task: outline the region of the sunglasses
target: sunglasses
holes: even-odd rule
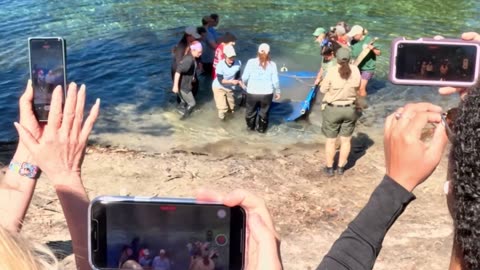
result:
[[[458,106],[457,107],[451,108],[441,115],[442,119],[442,121],[446,129],[447,135],[447,136],[452,143],[454,141],[455,135],[453,131],[454,129],[454,124],[458,116],[459,112]]]

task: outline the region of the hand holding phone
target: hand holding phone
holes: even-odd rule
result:
[[[154,269],[166,269],[173,264],[179,269],[206,269],[201,267],[207,264],[234,270],[244,269],[245,225],[246,216],[244,210],[239,206],[230,207],[216,202],[200,202],[190,199],[164,198],[150,198],[103,196],[95,199],[90,203],[89,212],[89,230],[91,234],[89,241],[89,260],[92,267],[96,269],[124,268],[126,264],[137,263],[144,267],[150,267]]]
[[[64,39],[59,37],[41,37],[37,38],[28,38],[29,50],[30,76],[34,92],[33,106],[35,115],[40,122],[46,122],[48,118],[48,114],[50,110],[50,102],[53,91],[57,86],[61,86],[65,97],[66,93],[66,71],[65,66],[66,52]]]
[[[215,192],[208,190],[202,190],[197,196],[197,200],[204,201],[219,201],[230,207],[237,206],[241,206],[247,213],[247,221],[248,238],[246,242],[247,245],[245,249],[246,254],[245,269],[261,270],[265,269],[278,270],[282,270],[282,265],[280,253],[280,237],[276,230],[270,213],[263,199],[251,193],[244,190],[236,190],[224,196]]]
[[[390,74],[390,81],[395,84],[411,85],[436,86],[470,87],[475,85],[478,80],[480,64],[480,43],[478,42],[455,39],[443,39],[439,40],[424,38],[416,40],[407,40],[404,38],[397,38],[392,43],[391,49]]]

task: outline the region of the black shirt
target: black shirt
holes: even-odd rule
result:
[[[194,58],[191,54],[186,54],[183,58],[178,64],[176,71],[177,72],[181,74],[180,81],[180,89],[186,92],[190,92],[192,89],[192,82],[194,81],[195,77],[196,68],[197,64],[195,59]]]

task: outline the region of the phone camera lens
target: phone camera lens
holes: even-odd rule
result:
[[[397,46],[399,47],[397,48],[402,49],[403,48],[403,44],[401,44]]]

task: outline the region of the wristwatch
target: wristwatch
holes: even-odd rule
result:
[[[12,161],[11,161],[9,165],[9,170],[10,170],[19,174],[22,176],[25,176],[31,179],[38,179],[41,171],[39,167],[27,162],[21,162],[23,163]]]

